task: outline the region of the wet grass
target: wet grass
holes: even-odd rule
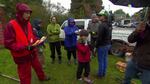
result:
[[[51,80],[49,81],[43,82],[39,82],[37,77],[34,71],[33,70],[32,77],[32,84],[85,84],[76,80],[76,73],[77,65],[73,64],[69,65],[67,64],[67,60],[66,51],[62,48],[63,55],[62,56],[62,64],[58,64],[58,61],[56,60],[55,64],[51,64],[50,53],[48,45],[46,45],[46,47],[45,52],[44,50],[46,62],[44,70],[47,75],[51,77]],[[97,58],[98,57],[92,58],[91,63],[91,77],[94,81],[94,84],[120,84],[121,80],[122,80],[123,76],[124,73],[119,72],[116,68],[115,65],[117,61],[121,59],[115,56],[109,55],[108,60],[108,65],[107,74],[105,78],[99,79],[96,76],[97,71],[98,67]],[[15,63],[14,63],[12,58],[8,50],[4,49],[0,49],[0,72],[7,75],[17,78],[18,78],[18,76]],[[19,84],[19,83],[13,80],[8,79],[1,76],[0,77],[0,84]],[[138,84],[140,84],[139,82]]]

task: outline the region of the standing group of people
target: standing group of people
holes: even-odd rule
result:
[[[34,69],[39,79],[39,80],[44,81],[50,80],[51,79],[47,76],[45,74],[42,67],[44,64],[43,48],[46,46],[38,40],[42,38],[43,34],[41,31],[42,20],[36,19],[33,22],[33,28],[29,20],[32,12],[31,8],[26,4],[22,3],[18,3],[16,6],[16,18],[12,20],[10,20],[6,27],[4,31],[4,39],[5,47],[10,50],[11,53],[15,63],[17,64],[18,76],[19,74],[20,82],[22,84],[31,84],[31,67]],[[96,15],[92,15],[92,21],[89,25],[88,30],[81,29],[81,32],[77,26],[73,18],[69,18],[68,21],[68,26],[64,27],[65,37],[64,42],[64,46],[67,52],[68,64],[71,64],[71,55],[73,55],[75,65],[76,64],[78,64],[77,73],[77,79],[81,80],[82,78],[81,74],[82,74],[83,69],[85,69],[84,76],[84,80],[89,83],[93,82],[89,79],[90,69],[90,62],[91,50],[94,56],[96,55],[95,47],[99,48],[98,49],[98,59],[99,63],[98,76],[100,77],[105,76],[106,72],[107,60],[106,58],[108,54],[108,48],[110,44],[111,35],[107,33],[110,33],[109,26],[107,23],[107,15],[103,14],[105,15],[99,15],[101,20],[99,22],[99,18]],[[59,36],[60,32],[60,26],[57,22],[57,18],[53,16],[53,17],[50,18],[50,23],[47,27],[47,34],[50,50],[51,52],[52,64],[54,64],[56,55],[55,50],[57,53],[58,59],[58,63],[61,63],[62,61],[61,45]],[[89,43],[87,39],[90,33],[91,37],[91,43]],[[77,35],[79,35],[79,39],[77,39]],[[76,54],[77,51],[77,56]]]

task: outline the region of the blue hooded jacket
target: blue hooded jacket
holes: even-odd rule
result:
[[[73,18],[69,18],[68,21],[68,26],[64,27],[65,37],[64,43],[65,47],[71,48],[69,47],[75,47],[77,43],[77,34],[74,32],[78,30],[78,28],[75,24],[75,22]]]

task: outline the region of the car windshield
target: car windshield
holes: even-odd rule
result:
[[[84,21],[74,21],[76,22],[76,26],[80,29],[84,29],[84,23],[85,25]],[[62,28],[65,28],[63,27],[68,26],[68,22],[66,21],[63,26]]]

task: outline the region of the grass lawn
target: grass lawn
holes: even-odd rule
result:
[[[76,80],[76,73],[77,65],[73,64],[69,65],[67,64],[67,60],[66,51],[62,48],[63,55],[62,56],[62,64],[58,64],[57,59],[55,63],[56,64],[51,64],[50,53],[48,45],[47,44],[45,51],[46,65],[45,63],[46,67],[44,70],[45,71],[47,75],[51,77],[51,80],[49,81],[43,82],[39,82],[36,75],[34,71],[33,70],[32,77],[32,84],[85,84]],[[98,79],[96,76],[98,65],[97,61],[97,57],[93,58],[92,57],[91,64],[91,77],[94,81],[94,84],[120,84],[120,80],[118,80],[123,78],[123,73],[120,72],[116,69],[115,64],[117,61],[121,59],[115,56],[109,55],[108,60],[108,66],[107,73],[106,77],[102,79]],[[12,57],[10,55],[9,51],[5,49],[0,49],[0,72],[7,75],[17,78],[18,78],[18,75],[16,70],[16,66],[14,62],[13,61]],[[19,83],[13,80],[8,79],[1,76],[0,77],[0,84],[19,84]],[[140,81],[135,81],[138,82]],[[139,84],[141,83],[136,83]]]

